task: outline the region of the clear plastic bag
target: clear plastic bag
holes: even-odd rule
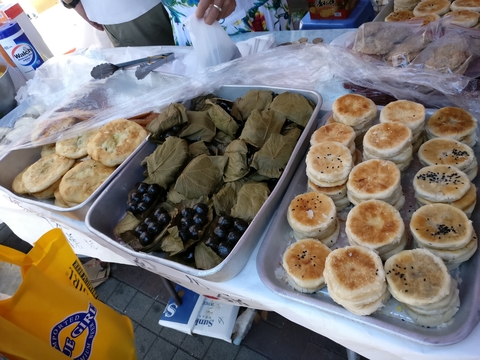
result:
[[[203,19],[199,19],[192,15],[186,19],[184,23],[190,34],[196,57],[197,65],[197,69],[201,70],[207,67],[215,66],[241,57],[241,55],[236,45],[217,21],[216,21],[211,25],[207,25]]]

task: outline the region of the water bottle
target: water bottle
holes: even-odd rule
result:
[[[32,79],[35,74],[35,70],[44,63],[43,59],[28,38],[18,23],[14,21],[11,21],[0,25],[0,45],[5,51],[26,79]]]

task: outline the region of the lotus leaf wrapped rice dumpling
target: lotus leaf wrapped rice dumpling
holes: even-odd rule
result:
[[[190,156],[187,141],[176,137],[169,137],[163,144],[158,146],[154,152],[143,160],[142,165],[146,165],[145,182],[150,183],[155,183],[167,189],[183,168]]]
[[[248,222],[251,222],[262,206],[267,199],[270,193],[270,191],[267,184],[262,182],[260,183],[253,182],[244,184],[237,194],[237,201],[231,212],[231,216],[242,219]]]
[[[284,171],[303,130],[311,117],[314,107],[306,97],[288,92],[277,95],[268,90],[250,90],[243,96],[232,101],[216,97],[210,94],[192,99],[188,110],[183,104],[172,104],[147,126],[151,132],[153,140],[159,143],[155,151],[141,162],[146,167],[144,184],[157,184],[163,188],[164,198],[156,202],[141,216],[128,212],[115,229],[115,234],[136,251],[164,251],[171,260],[185,263],[200,269],[210,269],[218,265],[229,255],[265,202]],[[147,228],[156,227],[156,214],[160,208],[168,210],[169,222],[150,244],[143,244],[145,236],[141,240],[136,228]],[[206,209],[196,215],[188,213],[201,204]],[[205,213],[209,213],[205,222],[195,222],[205,218]]]
[[[260,149],[271,134],[279,134],[281,131],[286,119],[286,117],[280,113],[275,111],[269,110],[260,111],[255,109],[248,118],[239,139],[243,139],[246,142]]]
[[[246,120],[250,115],[253,110],[258,110],[260,111],[268,109],[273,99],[273,92],[266,90],[251,90],[242,97],[237,99],[232,110],[233,113],[238,113],[241,117],[242,120]]]
[[[200,155],[193,159],[185,168],[175,182],[174,190],[182,194],[189,199],[195,199],[204,196],[210,196],[217,188],[220,184],[222,180],[225,166],[229,158],[223,157],[219,161],[218,157],[212,157],[205,155]]]
[[[280,134],[271,134],[270,136],[261,149],[254,154],[253,160],[251,166],[257,170],[258,174],[271,178],[279,178],[288,162],[297,142],[297,139],[291,136],[284,136]]]
[[[153,135],[151,136],[156,137],[170,129],[175,126],[180,126],[188,122],[187,114],[187,110],[183,104],[177,103],[173,103],[168,106],[166,110],[160,113],[157,118],[149,123],[146,128]]]
[[[226,182],[232,182],[241,179],[249,173],[250,169],[247,163],[247,157],[248,149],[246,144],[244,140],[238,139],[240,140],[235,140],[228,145],[224,155],[228,157],[228,161],[223,180]]]
[[[179,137],[184,138],[191,141],[204,141],[208,142],[212,140],[215,136],[216,132],[216,128],[214,123],[210,119],[208,112],[204,111],[187,111],[188,122],[188,126],[179,134]]]
[[[269,108],[284,115],[288,119],[303,127],[306,126],[313,112],[315,106],[311,103],[308,99],[301,95],[289,92],[285,92],[275,97]]]
[[[212,122],[213,122],[216,128],[229,135],[233,137],[236,133],[239,128],[239,126],[235,121],[231,115],[230,115],[219,105],[214,104],[211,100],[206,100],[206,104],[211,105],[208,110],[208,113]]]

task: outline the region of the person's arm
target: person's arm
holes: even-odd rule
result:
[[[234,11],[236,7],[236,0],[200,0],[195,14],[197,18],[204,18],[205,24],[211,25],[216,20],[224,19]]]
[[[69,9],[75,9],[75,10],[84,20],[88,22],[91,26],[100,31],[104,31],[104,29],[103,25],[97,23],[90,20],[86,14],[83,5],[80,0],[61,0],[64,6]]]

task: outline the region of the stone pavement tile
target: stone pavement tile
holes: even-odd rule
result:
[[[271,347],[275,345],[281,330],[275,326],[262,320],[257,323],[253,323],[251,328],[243,340],[241,344],[262,355],[268,357],[269,352]]]
[[[140,267],[131,265],[111,263],[111,276],[137,289],[139,289],[147,277],[149,273],[148,271]]]
[[[231,343],[218,339],[214,339],[208,350],[206,354],[203,358],[203,360],[233,360],[237,355],[240,349],[240,347]]]
[[[154,300],[142,293],[137,291],[137,292],[125,309],[125,314],[130,318],[138,322],[142,321],[148,311],[154,302]]]
[[[186,336],[191,336],[186,334],[168,327],[162,327],[162,329],[160,333],[160,337],[164,339],[174,345],[178,347],[180,347]]]
[[[160,318],[164,310],[165,306],[158,301],[154,301],[152,305],[145,315],[140,324],[151,331],[157,335],[159,335],[164,328],[158,324]]]
[[[130,320],[131,322],[134,330],[140,325],[135,321],[131,319]]]
[[[180,349],[178,349],[174,356],[172,360],[195,360],[195,358],[185,352]]]
[[[263,312],[262,310],[262,316],[264,313],[266,317],[265,321],[279,328],[282,328],[287,321],[288,323],[288,320],[275,312],[271,311],[266,312],[268,311]]]
[[[340,356],[340,355],[330,351],[311,342],[306,345],[306,347],[301,358],[299,359],[304,360],[318,359],[325,360],[344,360],[348,357],[346,357],[346,351],[344,356]]]
[[[300,359],[304,350],[308,343],[311,336],[311,330],[290,321],[287,321],[283,327],[274,345],[269,348],[268,357],[277,360],[285,360]]]
[[[163,280],[162,280],[161,276],[151,272],[148,272],[148,275],[146,275],[145,281],[137,288],[142,292],[146,294],[152,298],[159,301],[165,305],[169,302],[170,296],[167,290],[164,286]]]
[[[248,348],[244,346],[240,346],[240,350],[235,358],[235,360],[267,360],[269,359],[263,356],[264,355],[259,354]]]
[[[115,289],[108,299],[106,304],[123,313],[125,309],[135,295],[137,290],[130,286],[124,283],[120,282],[120,283]]]
[[[104,282],[95,288],[96,293],[97,292],[99,300],[103,301],[102,302],[106,303],[109,298],[113,293],[117,287],[120,283],[119,281],[115,279],[110,277]]]
[[[134,330],[136,350],[138,360],[142,360],[147,353],[154,342],[156,338],[156,335],[148,330],[141,326],[139,326]]]
[[[155,341],[144,358],[144,360],[171,360],[177,351],[177,347],[176,347],[165,340],[159,337],[157,337]]]
[[[193,335],[191,336],[186,336],[181,344],[180,348],[191,355],[197,358],[202,359],[206,353],[213,340],[212,338],[205,336]]]
[[[310,341],[326,349],[346,358],[346,348],[343,346],[322,335],[312,332],[312,334],[310,338]]]

